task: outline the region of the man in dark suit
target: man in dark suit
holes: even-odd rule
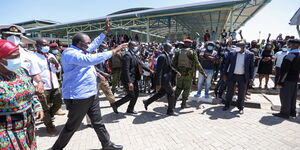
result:
[[[237,82],[238,94],[237,106],[240,114],[243,114],[244,102],[247,84],[249,80],[252,80],[254,76],[253,74],[254,64],[254,54],[248,50],[245,49],[245,43],[241,42],[237,43],[237,47],[236,47],[229,53],[227,58],[225,62],[224,70],[224,78],[225,82],[227,79],[227,92],[225,106],[223,109],[225,111],[229,109],[231,104],[235,88],[234,87]]]
[[[111,106],[116,114],[117,112],[118,114],[118,107],[129,101],[130,101],[126,112],[128,113],[135,114],[134,107],[138,98],[139,94],[139,91],[138,82],[141,78],[140,68],[141,68],[149,72],[153,72],[149,68],[143,65],[134,53],[138,50],[137,43],[133,41],[132,41],[128,43],[128,50],[123,57],[122,64],[121,77],[121,81],[127,93],[127,95],[121,99],[111,104]]]
[[[280,76],[277,84],[277,88],[280,88],[280,94],[279,94],[281,105],[281,109],[279,113],[273,113],[273,115],[279,117],[288,119],[291,115],[291,117],[296,117],[297,112],[296,111],[296,105],[297,97],[298,85],[300,69],[299,67],[300,63],[300,39],[290,39],[288,42],[289,48],[291,48],[290,52],[284,58],[280,68]]]
[[[181,75],[172,65],[172,61],[169,54],[172,48],[171,44],[168,43],[164,45],[164,50],[159,57],[157,63],[157,68],[155,72],[155,76],[154,78],[156,83],[156,87],[157,93],[147,100],[143,101],[145,109],[147,110],[148,105],[162,97],[166,94],[167,94],[168,102],[168,106],[167,115],[177,115],[174,113],[175,101],[175,94],[171,84],[173,76],[175,73],[179,78]]]

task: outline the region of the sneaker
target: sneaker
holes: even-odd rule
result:
[[[209,96],[208,94],[205,94],[205,97],[206,99],[210,97]]]
[[[198,94],[195,94],[194,97],[200,97],[202,95]]]

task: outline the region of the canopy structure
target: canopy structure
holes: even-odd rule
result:
[[[296,30],[297,28],[299,39],[300,37],[300,27],[299,29],[300,23],[300,8],[299,8],[290,20],[290,23],[288,24],[292,25],[296,25]]]
[[[137,8],[124,10],[102,17],[66,23],[50,25],[46,26],[28,29],[27,30],[31,37],[49,37],[54,39],[57,38],[66,38],[68,43],[71,36],[78,32],[83,32],[88,34],[92,37],[97,36],[105,27],[105,21],[108,16],[112,20],[113,26],[111,29],[111,34],[125,34],[133,36],[138,35],[142,41],[147,42],[153,41],[174,40],[182,40],[183,36],[188,36],[192,38],[196,37],[196,31],[201,35],[203,35],[207,29],[210,32],[215,31],[219,35],[224,28],[227,31],[240,28],[242,26],[271,0],[212,0],[214,1],[201,2],[176,6],[173,6],[161,8]]]

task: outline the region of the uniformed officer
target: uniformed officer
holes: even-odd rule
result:
[[[205,74],[203,69],[199,61],[197,56],[196,51],[191,48],[193,41],[189,39],[185,39],[183,48],[178,51],[175,52],[175,56],[173,60],[173,63],[176,69],[181,73],[181,77],[177,78],[176,88],[175,95],[175,99],[177,100],[183,90],[182,97],[181,109],[188,107],[186,103],[187,100],[189,95],[192,84],[193,77],[193,73],[197,70],[206,77],[207,75]]]
[[[296,117],[296,110],[297,88],[297,83],[299,79],[300,67],[299,69],[300,63],[300,40],[298,39],[292,39],[288,41],[289,48],[291,48],[291,50],[284,58],[280,68],[280,75],[279,80],[277,84],[277,88],[280,88],[280,94],[281,108],[280,113],[275,113],[272,115],[283,118]]]
[[[120,53],[121,54],[117,54],[112,57],[109,61],[110,67],[111,65],[112,75],[112,87],[111,89],[113,94],[117,92],[116,88],[120,80],[121,73],[122,59],[122,54]]]

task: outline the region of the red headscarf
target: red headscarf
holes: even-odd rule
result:
[[[0,59],[5,57],[9,55],[15,51],[19,49],[18,46],[14,45],[12,42],[5,40],[0,40]]]

